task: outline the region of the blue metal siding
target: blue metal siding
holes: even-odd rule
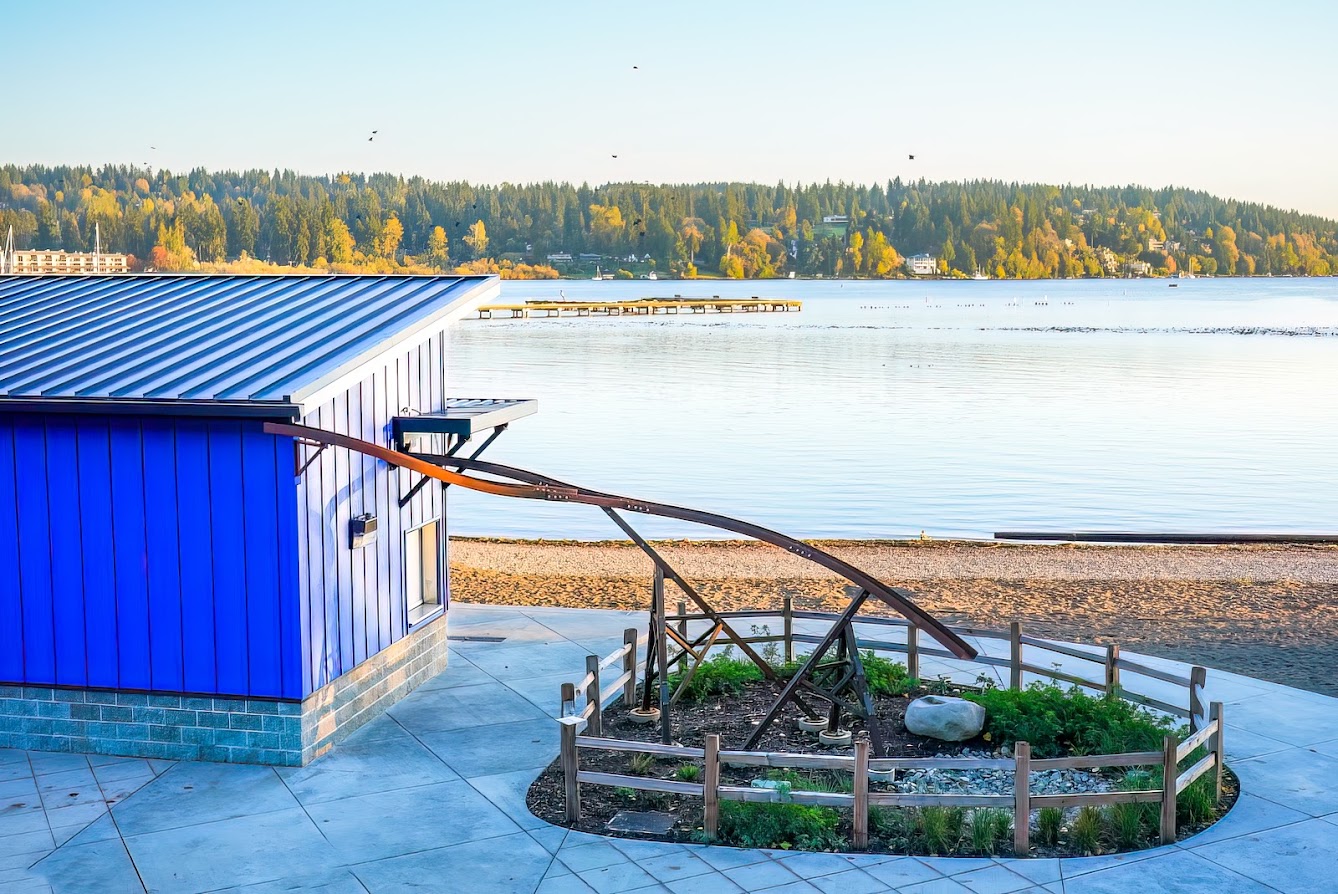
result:
[[[308,645],[302,680],[308,693],[323,686],[406,635],[402,546],[404,532],[430,519],[442,517],[444,500],[440,487],[434,483],[421,489],[403,510],[398,501],[417,481],[417,476],[360,454],[331,447],[316,455],[298,483],[299,543],[305,557],[298,562],[303,594],[301,614]],[[384,444],[390,442],[390,419],[406,407],[428,412],[444,407],[444,335],[440,332],[305,416],[302,423]],[[375,546],[351,550],[348,537],[349,518],[363,512],[376,514],[379,528]],[[316,448],[303,447],[305,458]]]
[[[0,682],[296,698],[302,695],[295,510],[291,440],[263,434],[260,422],[197,419],[0,414]]]
[[[20,584],[17,574],[20,570],[18,538],[0,537],[0,568],[12,568],[17,572],[13,582],[0,591],[0,679],[22,679],[24,658],[23,639],[24,629],[22,607],[18,595]],[[0,531],[12,524],[17,532],[18,520],[18,507],[16,481],[14,471],[14,433],[12,429],[0,429],[0,511],[3,515]]]

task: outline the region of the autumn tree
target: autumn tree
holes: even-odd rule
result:
[[[489,241],[484,222],[480,219],[470,226],[467,233],[463,238],[464,243],[469,246],[475,259],[479,259],[486,256]]]

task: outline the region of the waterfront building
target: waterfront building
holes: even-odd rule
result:
[[[124,274],[129,272],[129,259],[127,255],[114,253],[70,252],[59,250],[13,250],[6,254],[0,268],[0,273],[19,275],[102,274]]]
[[[906,257],[905,264],[909,272],[914,275],[933,275],[938,273],[937,260],[932,256],[926,253],[921,253]]]
[[[573,256],[568,252],[549,253],[546,259],[551,264],[570,264],[573,260]]]
[[[305,764],[443,669],[447,660],[448,577],[446,492],[441,483],[358,452],[312,443],[272,426],[299,424],[401,450],[441,453],[534,410],[533,401],[452,401],[446,371],[446,327],[501,291],[496,276],[131,276],[0,278],[0,509],[0,616],[0,747],[291,765]]]
[[[844,225],[849,223],[849,216],[844,214],[834,214],[832,215],[825,215],[821,221],[825,224],[837,224]]]

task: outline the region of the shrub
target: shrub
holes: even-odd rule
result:
[[[905,696],[915,687],[917,681],[910,677],[904,664],[878,656],[869,650],[861,655],[870,693],[875,696]]]
[[[1102,812],[1099,808],[1092,806],[1086,806],[1081,808],[1070,829],[1069,837],[1071,846],[1082,855],[1096,855],[1100,850],[1101,833],[1105,824]]]
[[[994,834],[997,841],[1002,842],[1006,842],[1012,837],[1013,827],[1013,818],[1010,812],[1006,810],[993,810],[994,830]]]
[[[1171,721],[1128,703],[1114,694],[1097,697],[1087,695],[1075,687],[1065,690],[1055,685],[1036,682],[1023,690],[989,689],[979,693],[966,693],[962,696],[983,706],[986,711],[985,731],[993,742],[1006,747],[1018,741],[1029,742],[1034,756],[1044,758],[1069,753],[1112,753],[1160,750],[1164,736],[1173,731]]]
[[[655,757],[648,753],[640,752],[636,752],[629,757],[627,766],[629,771],[632,775],[643,776],[648,775],[654,766],[655,762]]]
[[[719,837],[723,843],[744,847],[813,850],[831,850],[843,847],[845,843],[838,831],[841,815],[834,809],[808,805],[725,801],[720,804]]]
[[[722,652],[702,663],[681,698],[692,703],[709,699],[727,697],[741,693],[747,684],[764,680],[762,672],[751,660],[735,658],[730,652]],[[685,671],[676,671],[669,676],[670,691],[677,691]]]
[[[701,766],[689,763],[680,765],[675,772],[675,774],[679,780],[687,782],[696,782],[700,778],[702,771]]]
[[[869,812],[869,828],[871,836],[884,842],[890,852],[910,853],[912,841],[917,838],[919,826],[918,810],[914,808],[894,808],[872,807]]]
[[[1038,816],[1038,834],[1042,844],[1052,847],[1057,846],[1064,816],[1063,809],[1055,807],[1045,807],[1040,810]]]

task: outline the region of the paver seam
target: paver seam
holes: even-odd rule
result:
[[[116,832],[117,839],[126,854],[127,859],[135,873],[140,886],[147,892],[148,887],[138,866],[128,847],[125,838],[122,834],[112,809],[113,805],[107,802],[106,792],[103,788],[101,780],[97,778],[97,773],[89,764],[106,809],[106,814]],[[147,781],[135,790],[137,792],[149,783]],[[134,791],[125,797],[133,797]],[[155,774],[153,781],[157,779],[159,774]]]
[[[307,807],[296,794],[288,784],[287,780],[275,769],[275,774],[286,790],[298,805],[308,820],[321,836],[323,840],[333,848],[335,844],[325,835],[324,831],[311,815]],[[370,893],[361,879],[351,872],[349,873],[364,892]]]

